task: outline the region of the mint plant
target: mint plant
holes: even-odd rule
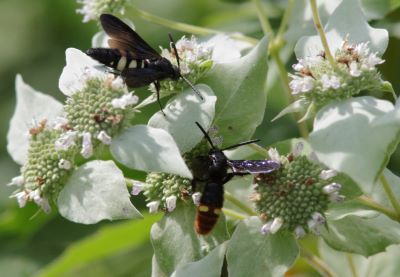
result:
[[[259,40],[239,33],[228,33],[168,20],[128,5],[128,1],[79,1],[84,22],[97,19],[101,13],[121,13],[133,22],[136,17],[190,34],[176,42],[183,73],[194,84],[204,99],[200,99],[185,82],[161,81],[161,97],[168,100],[163,112],[149,113],[149,108],[156,100],[154,86],[148,86],[149,96],[143,99],[125,85],[123,78],[110,72],[79,50],[72,48],[66,49],[66,64],[59,80],[60,91],[67,97],[63,104],[24,83],[20,74],[16,78],[17,103],[8,134],[8,152],[21,167],[20,174],[9,183],[16,188],[12,196],[21,208],[33,202],[46,213],[56,209],[64,218],[77,223],[94,224],[104,220],[134,220],[144,218],[143,222],[151,226],[150,239],[153,247],[152,276],[284,276],[300,256],[324,276],[363,276],[365,265],[371,266],[373,276],[380,276],[380,270],[387,268],[388,276],[395,272],[393,257],[399,250],[400,195],[399,178],[386,167],[400,140],[400,107],[395,92],[379,70],[389,39],[387,30],[370,27],[364,12],[372,10],[368,1],[308,1],[287,1],[278,31],[273,30],[262,0],[252,0],[264,35]],[[225,152],[230,159],[272,159],[281,165],[274,173],[234,179],[226,184],[225,205],[217,225],[209,235],[201,236],[194,231],[194,220],[202,191],[192,191],[193,158],[209,153],[209,146],[194,123],[199,122],[221,148],[250,139],[265,118],[267,94],[276,93],[265,85],[272,76],[280,77],[288,102],[273,120],[279,125],[283,116],[293,113],[301,137],[277,142],[272,145],[255,144]],[[288,49],[295,54],[297,61],[287,72],[283,53]],[[101,32],[93,36],[92,47],[106,47],[106,35]],[[143,193],[148,211],[139,209],[132,204]],[[173,50],[160,48],[162,56],[176,63]],[[308,249],[304,239],[310,239],[318,243],[319,253]],[[330,13],[325,26],[321,20],[322,7]],[[45,271],[61,270],[57,261]],[[139,230],[140,220],[133,223]],[[299,27],[299,19],[306,21]],[[163,218],[153,217],[158,212]],[[145,178],[138,171],[146,172]]]

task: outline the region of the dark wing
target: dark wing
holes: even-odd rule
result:
[[[168,76],[165,72],[157,70],[153,68],[128,68],[123,70],[122,70],[120,74],[121,76],[124,80],[128,87],[133,88],[137,88],[142,87],[148,85],[157,80],[160,80],[168,77]]]
[[[262,173],[269,173],[274,171],[280,168],[280,164],[277,162],[270,160],[228,160],[228,164],[231,168],[234,173],[249,173],[253,174]]]
[[[150,46],[134,31],[126,24],[115,16],[108,14],[102,14],[100,17],[100,21],[104,31],[112,38],[108,41],[111,48],[115,48],[127,51],[131,54],[134,59],[159,59],[162,57]]]

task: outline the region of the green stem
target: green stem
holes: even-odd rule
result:
[[[277,38],[281,38],[286,30],[289,20],[292,14],[295,2],[295,0],[289,0],[287,5],[286,6],[285,12],[280,23],[280,25],[278,31],[276,35]]]
[[[390,218],[396,221],[400,222],[400,219],[396,212],[391,210],[386,207],[385,207],[371,199],[365,196],[361,196],[356,200],[362,204],[380,212],[384,214]]]
[[[358,277],[357,271],[352,257],[349,253],[347,253],[345,254],[353,277]]]
[[[246,216],[233,210],[225,208],[224,208],[221,210],[225,213],[224,214],[236,219],[240,220],[244,220],[246,217]]]
[[[317,31],[321,40],[321,42],[325,52],[325,57],[326,57],[333,68],[336,68],[336,63],[330,51],[328,43],[326,37],[319,15],[316,0],[310,0],[314,24]]]
[[[225,191],[224,195],[225,199],[233,204],[239,208],[247,214],[251,216],[257,215],[256,214],[252,208],[243,203],[238,199],[233,196],[233,195],[226,191]]]
[[[300,254],[302,258],[303,258],[314,268],[323,276],[328,277],[335,277],[335,275],[332,271],[325,263],[325,262],[318,257],[314,255],[303,247],[300,247]]]
[[[272,28],[269,22],[265,16],[264,7],[261,1],[262,0],[253,0],[253,2],[256,8],[257,14],[259,20],[264,34],[269,36],[271,40],[272,40],[274,33]]]
[[[383,174],[381,174],[380,179],[380,180],[385,191],[392,205],[396,212],[398,217],[400,217],[400,205],[389,183],[386,178]]]
[[[208,35],[225,34],[225,33],[221,31],[211,29],[197,26],[184,23],[177,22],[160,17],[157,16],[136,8],[130,5],[129,10],[132,14],[150,22],[180,31],[198,35],[202,35],[204,36]],[[257,39],[240,34],[226,34],[231,38],[248,42],[254,45],[258,43]]]

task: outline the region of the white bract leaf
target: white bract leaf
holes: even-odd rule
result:
[[[377,52],[381,55],[385,52],[388,44],[388,32],[384,29],[379,29],[370,27],[359,5],[359,1],[342,1],[341,3],[331,15],[325,27],[326,36],[330,49],[333,54],[338,47],[339,49],[348,34],[349,42],[354,43],[370,42],[369,47],[372,53]],[[323,50],[320,38],[317,34],[314,36],[308,36],[300,38],[295,48],[296,57],[299,58],[310,56],[316,56]]]
[[[347,174],[362,187],[364,193],[369,193],[378,176],[385,167],[391,154],[394,150],[399,141],[400,125],[399,119],[400,107],[394,107],[390,102],[382,100],[378,100],[372,97],[360,97],[331,104],[320,110],[315,118],[313,131],[310,135],[310,143],[319,160],[330,168]]]
[[[212,60],[218,63],[229,62],[233,60],[241,57],[241,52],[246,49],[250,48],[252,46],[250,43],[241,41],[235,40],[223,34],[219,34],[212,37],[205,43],[205,47],[210,47],[212,50]]]
[[[59,195],[57,202],[60,214],[69,220],[74,222],[86,224],[93,224],[103,220],[112,220],[132,218],[140,218],[142,216],[130,202],[130,194],[126,186],[125,179],[121,170],[111,161],[103,161],[95,160],[87,163],[76,169]]]
[[[288,114],[295,112],[301,112],[305,111],[309,103],[307,100],[303,99],[298,99],[282,110],[279,114],[274,117],[271,121],[274,121]]]
[[[169,132],[176,142],[182,154],[190,150],[199,143],[204,136],[195,123],[197,120],[206,130],[210,127],[214,117],[215,109],[216,97],[211,89],[205,85],[198,85],[196,86],[204,100],[202,100],[190,88],[177,96],[164,107],[165,116],[159,111],[151,117],[148,123],[149,126],[163,129]]]
[[[36,126],[32,126],[32,121],[40,122],[45,119],[50,120],[62,115],[63,113],[63,108],[62,104],[52,97],[44,94],[35,90],[24,82],[20,74],[16,76],[16,107],[12,118],[10,122],[10,127],[7,136],[7,149],[14,161],[20,164],[24,164],[27,158],[29,142],[29,129]]]
[[[59,88],[65,95],[70,96],[76,92],[83,89],[87,78],[90,77],[98,77],[103,78],[106,76],[106,72],[104,70],[100,70],[104,67],[98,62],[91,58],[81,51],[77,49],[73,48],[68,48],[66,51],[66,65],[63,70],[59,80]]]
[[[136,125],[126,130],[120,135],[114,138],[111,145],[111,152],[116,159],[127,167],[150,172],[164,172],[179,175],[188,178],[192,178],[192,175],[182,158],[178,148],[175,142],[170,134],[164,130],[144,125]]]

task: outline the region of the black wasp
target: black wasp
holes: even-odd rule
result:
[[[101,14],[100,21],[102,26],[107,35],[111,37],[108,41],[110,48],[91,48],[86,51],[87,55],[105,65],[114,69],[116,74],[120,75],[124,80],[127,86],[131,88],[138,88],[154,83],[157,93],[157,100],[162,111],[159,92],[160,88],[160,81],[169,78],[173,80],[177,80],[181,78],[203,99],[199,92],[188,79],[181,75],[180,65],[178,52],[170,34],[169,37],[175,53],[178,66],[173,65],[170,61],[159,54],[150,46],[133,30],[126,24],[115,16],[108,14]]]
[[[197,211],[195,223],[195,229],[198,234],[206,235],[212,230],[216,223],[223,206],[224,184],[235,176],[241,176],[249,174],[270,173],[280,168],[280,163],[270,160],[231,160],[226,157],[223,151],[259,141],[260,140],[252,140],[243,142],[221,149],[215,147],[211,139],[207,133],[198,122],[195,122],[204,135],[211,147],[207,156],[199,156],[193,159],[192,164],[192,171],[194,177],[192,191],[194,192],[196,188],[196,182],[204,182],[204,188]]]

